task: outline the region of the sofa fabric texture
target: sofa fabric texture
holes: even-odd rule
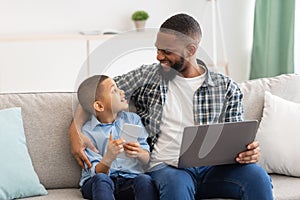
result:
[[[74,111],[77,104],[76,93],[18,93],[0,94],[0,109],[15,107],[21,107],[25,132],[29,153],[35,170],[41,182],[48,191],[48,195],[28,198],[29,199],[67,199],[82,199],[78,184],[81,176],[81,170],[77,163],[70,152],[68,132],[69,127],[72,120]],[[264,91],[269,91],[273,94],[279,96],[288,100],[300,103],[300,75],[288,74],[270,78],[265,78],[243,82],[239,84],[244,94],[244,100],[245,115],[246,119],[256,119],[260,120],[262,115],[264,102]],[[271,174],[274,187],[274,195],[276,200],[287,200],[300,199],[300,178]]]

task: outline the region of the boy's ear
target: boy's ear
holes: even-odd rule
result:
[[[103,112],[104,110],[104,106],[101,101],[95,101],[93,105],[95,110],[99,112]]]

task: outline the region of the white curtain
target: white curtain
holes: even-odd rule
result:
[[[296,0],[295,3],[296,4],[295,9],[295,21],[294,44],[294,63],[295,73],[300,74],[300,2]]]

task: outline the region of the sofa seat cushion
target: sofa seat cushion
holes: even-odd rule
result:
[[[274,189],[274,194],[275,200],[299,200],[300,198],[300,178],[293,177],[289,176],[278,175],[276,174],[272,174],[271,176]]]
[[[48,190],[48,195],[44,196],[40,196],[36,197],[26,198],[26,200],[62,200],[83,200],[83,198],[79,189],[77,188],[70,188],[66,189],[52,189]]]

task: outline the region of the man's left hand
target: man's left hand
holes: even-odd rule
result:
[[[259,143],[258,141],[254,141],[254,142],[248,145],[247,146],[247,150],[243,152],[242,152],[236,157],[236,161],[241,164],[257,163],[259,161],[260,155],[260,150]]]

